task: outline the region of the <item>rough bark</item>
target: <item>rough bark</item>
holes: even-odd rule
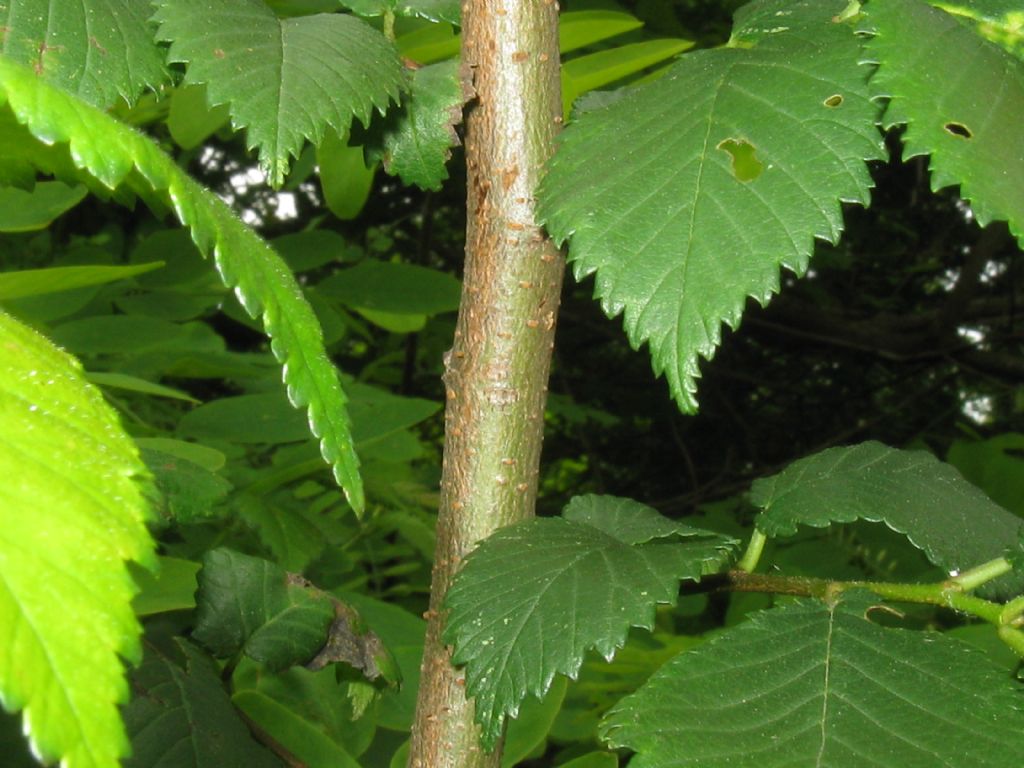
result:
[[[463,768],[500,765],[500,748],[490,755],[482,752],[461,676],[450,664],[450,651],[441,641],[444,596],[463,557],[496,528],[531,517],[534,513],[545,401],[563,269],[562,256],[536,225],[534,192],[561,123],[558,59],[557,4],[552,0],[469,0],[463,6],[462,62],[475,94],[466,114],[467,208],[468,216],[465,271],[462,299],[454,342],[445,362],[446,434],[435,560],[423,666],[409,761],[410,768]]]

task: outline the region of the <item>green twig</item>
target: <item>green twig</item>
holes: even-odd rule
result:
[[[767,537],[759,530],[755,528],[747,548],[743,556],[737,565],[738,570],[749,573],[753,572],[757,565],[767,541]]]
[[[951,578],[948,582],[958,585],[963,591],[969,591],[1012,570],[1011,564],[1004,558],[1000,557],[977,566]]]
[[[1001,626],[998,630],[998,635],[1002,641],[1020,656],[1024,659],[1024,633],[1017,629],[1007,626]]]
[[[814,597],[821,599],[852,589],[866,589],[883,598],[894,601],[935,605],[948,608],[971,615],[998,626],[1002,624],[1003,605],[964,593],[958,585],[951,585],[948,581],[931,584],[916,584],[858,581],[832,581],[824,579],[748,573],[742,570],[735,570],[727,574],[727,588],[737,591],[760,592]]]

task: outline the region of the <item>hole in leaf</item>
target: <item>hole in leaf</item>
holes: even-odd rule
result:
[[[832,108],[840,106],[843,102],[843,96],[840,94],[835,94],[823,100],[824,105],[828,107]]]
[[[961,123],[952,121],[946,123],[944,126],[945,130],[952,135],[967,139],[973,138],[973,134],[967,126]]]
[[[721,141],[716,147],[726,152],[732,157],[732,172],[736,179],[742,182],[749,182],[760,176],[764,169],[764,165],[756,156],[756,148],[744,139],[737,140],[732,138]]]

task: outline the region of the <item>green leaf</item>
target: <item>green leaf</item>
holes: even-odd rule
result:
[[[183,436],[204,440],[224,440],[246,444],[279,444],[309,439],[308,429],[301,415],[290,408],[280,392],[224,398],[205,404],[186,414],[179,423],[179,433]],[[348,408],[353,422],[352,433],[357,443],[361,445],[380,439],[420,422],[437,412],[441,406],[434,401],[397,396],[376,387],[351,382],[346,386],[352,398]]]
[[[232,695],[232,703],[262,730],[309,768],[360,768],[358,761],[321,731],[315,723],[311,723],[265,694],[252,690],[244,690]],[[343,699],[342,695],[336,692],[335,696]]]
[[[148,317],[121,315],[91,315],[56,325],[51,334],[54,341],[78,355],[127,354],[137,354],[146,351],[176,349],[203,349],[214,351],[222,348],[223,342],[211,328],[202,323],[179,324]]]
[[[246,444],[280,444],[308,440],[308,430],[301,416],[290,407],[280,391],[254,395],[246,395],[223,398],[209,402],[187,413],[180,421],[178,427],[179,435],[201,440],[224,441]]]
[[[246,128],[249,147],[258,147],[260,160],[275,188],[283,183],[291,156],[297,157],[306,138],[318,145],[328,129],[345,134],[354,116],[367,125],[374,108],[383,112],[389,102],[397,99],[404,82],[403,68],[394,47],[378,32],[355,16],[328,13],[280,20],[262,0],[225,0],[212,4],[203,0],[159,0],[155,18],[159,23],[159,39],[171,42],[169,61],[187,63],[185,83],[206,84],[209,102],[213,105],[227,104],[236,129]]]
[[[275,676],[263,673],[253,664],[241,663],[231,680],[235,691],[233,702],[260,728],[310,768],[330,768],[338,765],[359,767],[355,759],[365,751],[373,737],[375,726],[372,717],[356,717],[345,689],[346,683],[337,681],[334,670],[310,671],[297,666]]]
[[[562,89],[563,113],[568,115],[575,100],[583,94],[642,71],[649,67],[673,57],[694,46],[694,41],[669,39],[661,39],[633,43],[571,59],[562,66]]]
[[[289,399],[297,408],[306,407],[311,432],[319,438],[322,456],[330,465],[352,508],[360,515],[364,506],[363,491],[345,410],[346,401],[334,368],[324,349],[320,330],[311,308],[302,298],[294,279],[277,255],[230,211],[217,197],[194,182],[150,140],[78,100],[40,82],[31,71],[0,60],[0,108],[6,102],[18,121],[26,125],[35,137],[50,145],[67,144],[74,162],[112,190],[127,180],[131,186],[146,186],[166,194],[181,221],[190,228],[194,240],[202,252],[212,254],[224,284],[234,289],[251,315],[260,317],[271,340],[271,349],[283,368]]]
[[[563,511],[563,517],[567,520],[592,526],[627,544],[644,544],[656,539],[674,536],[706,536],[708,532],[665,517],[652,508],[632,499],[602,495],[584,495],[573,497]]]
[[[335,231],[324,229],[314,229],[275,238],[272,242],[274,248],[285,260],[294,272],[304,272],[323,266],[352,260],[360,254],[359,248],[351,244]]]
[[[384,312],[363,308],[355,308],[356,312],[370,322],[393,333],[405,334],[418,332],[425,327],[428,319],[426,315],[412,314],[403,314]]]
[[[3,32],[1,54],[8,60],[31,68],[50,84],[57,86],[100,108],[110,107],[120,98],[131,105],[145,88],[156,89],[167,80],[162,51],[153,43],[153,30],[149,20],[151,8],[134,0],[92,0],[76,3],[55,3],[48,0],[8,0],[0,9],[0,28]]]
[[[569,682],[564,678],[559,678],[553,681],[551,687],[541,700],[531,698],[524,702],[516,718],[510,721],[503,745],[501,764],[502,768],[512,768],[529,757],[534,750],[543,745],[563,702]]]
[[[179,456],[141,447],[142,455],[154,477],[155,484],[160,500],[160,512],[166,518],[182,522],[188,522],[212,514],[217,505],[225,500],[233,485],[229,481],[202,466]]]
[[[160,438],[136,438],[135,441],[140,449],[148,449],[177,457],[198,465],[212,472],[216,472],[223,468],[226,462],[226,457],[222,452],[204,445],[168,438],[162,437]]]
[[[457,311],[462,290],[459,281],[448,273],[416,265],[367,259],[348,269],[336,271],[317,285],[318,293],[354,309],[366,309],[396,314],[433,315]]]
[[[982,226],[993,220],[1005,220],[1024,248],[1024,189],[1016,180],[1024,176],[1024,158],[1019,137],[1024,117],[1024,63],[978,37],[953,17],[919,0],[875,0],[869,7],[869,21],[876,33],[868,45],[868,54],[880,65],[870,84],[876,95],[890,99],[882,121],[886,128],[906,124],[903,140],[905,157],[931,155],[932,189],[959,185],[961,198],[970,201],[972,212]],[[948,53],[942,56],[923,55],[920,40]],[[980,87],[991,97],[978,98]]]
[[[611,106],[588,112],[567,129],[540,189],[540,215],[559,243],[571,238],[569,256],[578,280],[596,272],[595,294],[610,317],[624,312],[626,333],[635,347],[649,341],[655,373],[666,373],[672,394],[684,410],[694,410],[699,356],[710,357],[721,340],[721,323],[736,327],[748,295],[764,303],[779,289],[779,266],[803,273],[817,237],[835,243],[842,229],[840,201],[867,203],[871,180],[863,160],[885,157],[875,126],[876,108],[868,97],[858,42],[848,25],[832,22],[846,0],[761,1],[751,4],[739,19],[733,47],[688,53],[659,80],[630,90]],[[778,32],[758,32],[756,11],[770,16],[779,11],[789,14]]]
[[[420,68],[414,72],[409,96],[403,101],[402,108],[389,113],[381,138],[382,145],[379,154],[388,173],[400,177],[405,184],[418,186],[427,190],[439,190],[443,181],[448,178],[446,164],[451,155],[451,148],[460,143],[454,127],[462,121],[462,106],[466,100],[457,59]]]
[[[202,567],[197,563],[177,558],[160,556],[159,561],[159,569],[155,575],[149,571],[138,567],[131,567],[133,577],[140,591],[132,601],[132,606],[137,617],[180,610],[190,610],[195,607],[195,594],[197,587],[196,575]]]
[[[459,24],[461,5],[460,0],[341,0],[341,5],[352,10],[358,15],[366,17],[375,17],[380,16],[389,11],[400,16],[424,18],[436,22],[449,22],[453,24]]]
[[[57,267],[0,273],[0,299],[5,301],[24,297],[41,295],[95,285],[100,285],[124,279],[148,272],[163,266],[163,262],[151,262],[143,265],[121,266],[108,266],[100,265]]]
[[[631,14],[616,10],[593,9],[595,10],[571,11],[560,15],[559,26],[560,50],[563,54],[642,27],[644,23]]]
[[[603,723],[604,737],[612,745],[637,751],[630,768],[675,768],[717,765],[756,768],[791,766],[888,766],[904,768],[930,768],[941,765],[1004,768],[1024,761],[1024,713],[1020,712],[1020,687],[981,653],[940,633],[881,628],[866,619],[872,607],[870,596],[850,594],[833,606],[806,599],[756,615],[753,620],[669,661],[640,691],[620,702]]]
[[[560,768],[617,768],[619,764],[618,758],[615,754],[608,752],[591,752],[561,765]]]
[[[946,461],[958,469],[968,481],[977,486],[998,504],[1024,519],[1024,434],[1011,432],[980,441],[954,440],[946,456]]]
[[[341,220],[350,220],[357,217],[368,200],[377,168],[377,163],[366,164],[362,146],[348,146],[347,135],[338,136],[330,132],[317,147],[317,161],[321,186],[326,204],[330,211]]]
[[[425,25],[401,35],[396,39],[395,43],[403,57],[421,64],[428,64],[451,58],[459,55],[461,41],[459,36],[450,24],[439,23]]]
[[[11,187],[0,187],[0,232],[27,232],[45,229],[58,217],[78,204],[87,194],[86,187],[79,185],[72,187],[60,182],[37,182],[31,192]]]
[[[270,499],[245,494],[234,501],[233,508],[240,517],[255,530],[260,540],[273,555],[276,562],[290,571],[301,572],[328,547],[323,531],[297,510],[278,506]]]
[[[130,560],[154,568],[153,544],[143,522],[147,514],[139,482],[146,472],[133,444],[98,391],[84,380],[79,363],[34,332],[0,311],[0,478],[0,621],[5,637],[0,649],[0,696],[7,711],[24,711],[25,730],[36,754],[46,761],[60,760],[69,768],[108,768],[127,752],[127,742],[116,705],[128,698],[121,659],[140,660],[139,628],[129,603],[136,589],[124,563]]]
[[[777,475],[755,481],[750,492],[751,502],[762,510],[755,523],[769,537],[794,535],[799,524],[822,528],[834,522],[851,522],[858,519],[884,523],[904,535],[936,565],[950,572],[962,571],[999,557],[1016,542],[1024,522],[991,501],[984,493],[963,479],[955,469],[923,451],[901,451],[873,441],[850,447],[835,447],[795,462]],[[1003,595],[1020,593],[1024,587],[1024,575],[1006,575],[983,586],[982,592]]]
[[[208,106],[206,87],[202,85],[183,85],[175,90],[171,97],[167,121],[167,126],[172,138],[182,149],[191,149],[198,146],[213,133],[228,122],[230,115],[226,105]]]
[[[485,745],[494,745],[506,715],[515,715],[527,692],[539,697],[548,690],[556,672],[575,678],[586,650],[593,647],[609,659],[623,643],[630,626],[652,628],[656,603],[674,604],[681,579],[696,580],[727,562],[734,540],[688,528],[689,541],[653,541],[632,545],[627,516],[632,515],[649,540],[652,509],[606,496],[607,520],[598,527],[567,519],[543,518],[501,529],[482,543],[469,557],[446,597],[450,612],[445,638],[456,646],[453,662],[466,665],[466,689],[473,698]],[[588,519],[599,520],[601,497],[591,497]],[[661,528],[674,534],[674,524],[666,519]]]
[[[1024,59],[1024,11],[1019,0],[928,0],[930,4],[957,16],[970,20],[979,34],[1021,59]]]
[[[211,660],[190,644],[179,639],[177,643],[185,657],[183,665],[154,651],[147,651],[146,659],[133,676],[135,696],[124,712],[126,727],[131,735],[133,756],[124,761],[124,768],[150,768],[154,766],[171,766],[178,768],[281,768],[272,754],[256,743],[233,707],[221,683],[217,669]]]
[[[309,590],[297,579],[268,561],[220,548],[208,551],[204,556],[198,581],[195,638],[219,657],[228,657],[242,651],[251,658],[265,664],[273,671],[310,661],[324,645],[335,613],[330,599],[322,593]]]
[[[119,373],[87,372],[86,377],[89,381],[102,387],[107,387],[115,389],[119,389],[194,403],[200,402],[184,391],[161,385],[137,377]]]
[[[409,427],[420,423],[441,410],[441,403],[430,400],[395,395],[386,390],[352,381],[346,385],[352,394],[351,410],[353,422],[353,434],[360,445],[367,445],[372,442],[383,439]]]

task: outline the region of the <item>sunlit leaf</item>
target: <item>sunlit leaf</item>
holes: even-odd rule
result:
[[[377,162],[366,164],[363,147],[348,145],[347,135],[340,136],[330,132],[317,147],[317,162],[321,186],[328,209],[341,220],[350,220],[358,216],[367,202],[378,166]]]
[[[127,752],[127,741],[116,706],[129,695],[121,659],[140,661],[139,629],[129,603],[137,590],[124,564],[130,560],[155,568],[152,542],[143,522],[147,514],[139,483],[146,471],[133,444],[98,391],[83,379],[80,364],[36,333],[0,312],[0,495],[0,624],[5,636],[0,648],[0,697],[6,710],[21,713],[34,751],[47,761],[59,760],[69,768],[108,768]]]
[[[1019,0],[927,0],[930,4],[973,22],[979,34],[1002,47],[1019,58],[1024,59],[1024,9]]]
[[[540,697],[548,690],[556,673],[576,677],[585,651],[593,647],[609,659],[624,642],[630,626],[652,628],[656,603],[674,604],[681,579],[695,580],[718,569],[729,559],[734,540],[686,527],[680,531],[667,519],[661,527],[652,524],[653,511],[637,503],[611,497],[590,497],[586,516],[592,524],[557,518],[543,518],[503,528],[484,541],[469,557],[446,596],[450,611],[445,640],[455,645],[454,663],[466,665],[466,690],[473,698],[485,745],[495,743],[506,715],[515,715],[527,693]],[[627,521],[631,515],[640,531],[635,536]]]
[[[360,514],[364,505],[363,491],[345,409],[346,400],[333,365],[324,351],[320,328],[309,305],[304,301],[292,275],[278,256],[234,215],[226,205],[183,173],[176,163],[148,139],[80,101],[39,81],[30,70],[0,60],[0,98],[37,139],[53,146],[66,144],[76,164],[112,190],[125,182],[133,188],[147,188],[166,195],[181,221],[191,229],[193,238],[203,253],[212,254],[224,283],[234,289],[251,315],[258,316],[271,339],[271,350],[282,364],[290,402],[307,410],[310,428],[320,441],[321,451],[355,511]]]

